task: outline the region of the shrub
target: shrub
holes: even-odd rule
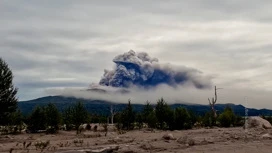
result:
[[[86,109],[81,102],[77,102],[74,106],[68,107],[65,111],[64,109],[63,117],[64,123],[67,125],[67,130],[68,128],[68,127],[72,127],[72,125],[74,125],[77,131],[78,134],[79,132],[79,127],[82,123],[86,123],[89,122],[89,115]]]
[[[135,113],[131,104],[131,102],[129,99],[128,104],[125,110],[122,111],[124,112],[122,112],[120,120],[121,120],[122,126],[123,129],[130,130],[134,129],[135,115],[137,113]]]
[[[45,109],[46,121],[47,129],[47,133],[53,134],[54,133],[58,132],[59,128],[59,125],[61,121],[61,116],[57,108],[54,104],[50,103],[45,107],[44,111]]]
[[[143,115],[141,113],[137,113],[135,121],[136,121],[136,125],[138,129],[141,129],[143,126]]]
[[[44,109],[40,107],[36,107],[32,113],[31,114],[29,118],[28,126],[28,130],[32,133],[34,133],[38,131],[39,130],[45,130],[46,128],[46,117]]]
[[[90,130],[89,131],[91,130],[91,126],[92,125],[88,124],[87,123],[86,130]]]
[[[155,112],[156,116],[159,126],[160,129],[164,129],[168,127],[169,129],[172,125],[173,117],[173,113],[172,111],[163,98],[162,98],[158,100],[157,103]]]
[[[231,125],[234,126],[235,122],[236,115],[235,117],[235,115],[230,107],[227,107],[223,110],[225,111],[221,114],[220,115],[218,119],[219,122],[221,126],[226,127],[230,127]]]
[[[156,128],[157,126],[157,121],[158,123],[155,112],[153,111],[150,113],[149,114],[146,119],[146,123],[147,122],[149,128]]]
[[[146,103],[146,104],[143,109],[142,114],[142,118],[143,122],[147,123],[147,118],[150,113],[154,112],[154,110],[152,106],[148,100]]]
[[[208,113],[207,111],[202,119],[202,122],[203,126],[207,127],[211,127],[215,125],[216,124],[216,120],[212,111],[209,111]]]
[[[96,131],[97,133],[98,126],[96,124],[93,129],[95,133]]]
[[[179,130],[182,129],[188,129],[192,128],[193,125],[190,114],[189,113],[187,110],[187,109],[179,107],[180,108],[176,108],[175,111],[175,129]]]
[[[54,127],[48,127],[46,130],[46,134],[53,134],[59,132],[57,131],[59,130]]]

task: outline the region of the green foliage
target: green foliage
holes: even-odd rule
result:
[[[142,115],[142,121],[143,123],[147,123],[148,127],[151,128],[155,128],[157,127],[157,123],[158,121],[156,117],[156,115],[154,109],[148,100],[143,108]]]
[[[199,122],[200,116],[197,116],[194,111],[190,110],[187,110],[190,116],[190,120],[192,124],[192,127],[198,120]]]
[[[121,130],[123,128],[122,123],[122,112],[119,112],[115,114],[114,119],[115,123],[115,127],[119,130]]]
[[[207,111],[202,119],[202,124],[206,127],[210,127],[215,126],[216,122],[216,118],[214,116],[213,112],[211,111],[208,112]]]
[[[39,130],[47,130],[47,133],[55,133],[57,132],[59,128],[58,128],[61,121],[61,116],[57,108],[54,104],[49,103],[49,104],[43,107],[36,107],[32,112],[28,119],[28,130],[32,133],[34,133],[38,131]]]
[[[218,119],[219,122],[221,126],[226,127],[230,127],[232,124],[232,127],[235,123],[236,116],[235,115],[230,107],[227,107],[223,110],[225,111],[221,114],[220,115]]]
[[[157,103],[155,112],[157,120],[158,120],[159,126],[160,129],[171,128],[172,128],[173,116],[173,112],[169,106],[167,104],[163,98],[162,98],[158,100]]]
[[[134,125],[136,113],[135,113],[131,104],[131,102],[132,101],[128,100],[128,104],[126,108],[123,111],[121,115],[121,118],[122,128],[125,129],[129,130],[134,129]]]
[[[86,109],[81,102],[77,102],[74,106],[71,106],[64,110],[63,115],[63,120],[66,125],[68,130],[72,130],[71,129],[73,126],[74,125],[78,133],[79,127],[80,125],[84,123],[88,123],[90,120],[89,114],[88,113]]]
[[[147,122],[147,118],[149,114],[153,112],[154,109],[153,108],[149,101],[147,101],[143,109],[142,114],[143,118],[143,122]]]
[[[158,121],[156,116],[155,111],[153,111],[149,113],[146,119],[146,123],[147,123],[149,128],[156,128],[157,127],[157,123]]]
[[[72,130],[73,126],[73,119],[74,121],[73,116],[73,109],[71,106],[69,107],[64,110],[62,116],[63,114],[62,118],[63,116],[63,123],[66,124],[66,130]]]
[[[16,112],[17,106],[17,101],[18,101],[16,96],[17,92],[17,88],[14,87],[13,82],[13,75],[11,70],[6,62],[0,57],[0,125],[8,125],[10,122],[10,117],[13,112]]]
[[[89,115],[86,109],[83,105],[82,103],[78,102],[73,108],[73,113],[74,123],[76,126],[77,127],[81,124],[85,123],[89,121]]]
[[[169,107],[169,108],[166,114],[167,118],[165,122],[167,127],[165,128],[168,128],[170,130],[174,130],[175,128],[175,114],[173,110]]]
[[[28,120],[28,131],[29,129],[31,133],[34,133],[38,131],[39,130],[45,130],[46,128],[46,116],[44,108],[38,107],[36,107],[31,114]]]
[[[105,116],[100,116],[99,118],[99,122],[97,122],[101,124],[102,123],[107,123],[108,122],[108,118]]]
[[[136,116],[136,118],[135,119],[137,128],[140,129],[143,127],[143,122],[144,124],[143,119],[143,115],[141,113],[137,113]]]
[[[21,114],[20,110],[17,110],[17,111],[10,114],[10,125],[14,126],[12,133],[22,132],[20,131],[23,129],[23,125],[24,125],[22,113]]]
[[[102,115],[103,116],[99,115],[91,115],[90,120],[91,123],[107,123],[107,117]]]
[[[184,129],[188,129],[192,128],[193,124],[192,118],[191,115],[193,113],[189,113],[187,110],[187,109],[179,107],[180,108],[176,108],[175,111],[175,129],[179,130]]]
[[[61,116],[57,108],[54,104],[50,103],[43,109],[45,110],[46,120],[46,124],[48,128],[48,132],[50,133],[54,133],[58,131],[59,128],[58,128],[61,121]]]

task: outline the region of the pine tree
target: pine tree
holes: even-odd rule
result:
[[[180,107],[179,107],[175,109],[175,128],[178,130],[184,129],[188,129],[192,127],[192,123],[189,112],[188,113],[187,109]]]
[[[69,130],[71,129],[71,125],[74,125],[77,131],[78,134],[80,132],[78,127],[82,124],[87,123],[90,121],[90,117],[88,112],[84,106],[81,102],[77,102],[75,105],[71,106],[64,110],[63,117],[64,123],[67,125]]]
[[[46,120],[49,134],[50,133],[56,133],[58,130],[59,129],[58,126],[60,124],[61,120],[61,116],[56,106],[57,105],[55,105],[51,103],[49,103],[45,108]]]
[[[225,111],[221,114],[220,115],[218,119],[220,123],[221,126],[226,127],[230,127],[231,125],[233,126],[235,122],[235,117],[236,117],[233,111],[230,107],[227,106],[224,110]]]
[[[77,133],[79,129],[78,129],[80,125],[85,123],[89,122],[89,116],[88,112],[84,106],[83,103],[79,102],[78,102],[74,105],[73,110],[73,123],[75,126],[77,130]]]
[[[165,126],[169,126],[170,129],[171,120],[172,122],[173,120],[173,113],[172,111],[163,98],[162,98],[157,101],[157,103],[155,113],[159,124],[159,128],[162,129],[168,128],[164,126],[166,125],[164,124],[168,124]]]
[[[146,120],[146,124],[147,123],[149,128],[156,128],[157,126],[157,121],[158,123],[156,116],[155,111],[153,111],[147,116]]]
[[[13,82],[13,75],[11,70],[6,62],[1,58],[0,59],[0,125],[6,125],[10,122],[9,119],[12,113],[15,112],[16,112],[17,107],[17,103],[18,101],[16,96],[17,92],[17,88],[14,87]]]
[[[126,108],[122,113],[121,118],[123,124],[123,128],[129,130],[133,129],[134,128],[133,124],[135,121],[135,117],[136,115],[131,104],[131,102],[129,99],[128,104]]]
[[[147,123],[147,118],[149,115],[150,114],[155,110],[153,108],[149,101],[147,101],[145,106],[144,106],[142,114],[143,116],[143,122]]]
[[[34,133],[38,131],[39,130],[45,130],[46,128],[46,118],[45,109],[38,106],[32,111],[32,112],[28,120],[28,128],[29,132]]]

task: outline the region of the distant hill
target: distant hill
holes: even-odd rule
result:
[[[47,97],[42,97],[40,98],[27,101],[20,101],[18,104],[19,109],[21,110],[23,114],[27,115],[28,114],[37,106],[44,106],[48,104],[48,103],[52,103],[56,105],[59,110],[59,111],[63,111],[66,108],[76,103],[77,102],[82,102],[85,106],[88,111],[93,114],[106,115],[108,115],[110,110],[110,106],[114,104],[114,108],[118,111],[120,111],[126,107],[126,104],[116,103],[106,101],[98,100],[89,100],[81,98],[70,97],[58,96],[45,96]],[[136,111],[140,111],[141,110],[143,105],[137,104],[133,105]]]
[[[26,101],[22,101],[18,103],[18,106],[22,113],[26,115],[30,113],[36,106],[43,106],[49,103],[54,103],[60,111],[62,111],[69,106],[79,101],[83,103],[88,111],[93,114],[105,115],[109,115],[109,109],[111,105],[115,105],[113,107],[119,111],[123,110],[126,106],[126,104],[109,102],[108,101],[96,100],[90,100],[72,97],[54,96],[48,96],[46,97],[42,97],[37,99]],[[192,104],[185,103],[187,104],[171,104],[170,107],[173,108],[180,107],[184,107],[195,112],[196,114],[203,115],[208,111],[210,111],[210,105]],[[245,114],[245,108],[243,105],[227,104],[216,104],[215,109],[219,111],[217,112],[222,112],[226,106],[228,106],[232,108],[237,115],[244,116]],[[272,110],[264,109],[259,109],[261,110],[251,108],[249,109],[248,110],[248,115],[251,116],[265,115],[268,116],[272,115]],[[132,103],[134,108],[137,112],[141,111],[144,105],[140,104],[133,104],[133,101]]]

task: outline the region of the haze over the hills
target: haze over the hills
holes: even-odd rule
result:
[[[154,2],[141,0],[132,2],[124,1],[87,1],[83,0],[75,1],[68,0],[50,1],[37,1],[1,0],[0,5],[0,55],[10,66],[14,75],[15,86],[19,88],[18,96],[20,101],[56,94],[75,95],[88,98],[92,97],[108,99],[116,98],[121,101],[126,101],[130,97],[136,102],[153,101],[162,96],[168,101],[180,101],[207,104],[207,98],[213,96],[213,88],[206,88],[206,86],[217,86],[224,89],[219,91],[218,103],[235,103],[257,108],[271,108],[271,100],[272,54],[271,50],[272,22],[271,13],[272,2],[263,0],[259,1],[242,0],[216,1],[212,0],[202,1],[198,0],[186,1],[174,0],[169,2],[161,0]],[[125,65],[117,60],[113,63],[111,59],[131,49],[138,53],[145,52],[151,57],[157,57],[162,64],[169,63],[174,66],[184,68],[182,72],[189,72],[190,77],[182,79],[173,80],[165,84],[150,82],[156,85],[152,90],[142,90],[141,85],[149,76],[149,71],[141,71],[140,75],[136,80],[131,79],[118,85],[125,87],[130,86],[131,81],[141,86],[131,87],[131,93],[125,96],[93,94],[78,92],[83,89],[87,89],[91,83],[104,85],[107,90],[116,90],[108,86],[116,86],[116,82],[109,83],[113,80],[120,82],[110,75],[114,70],[120,70],[123,77],[125,69],[115,69],[114,64]],[[109,69],[104,77],[105,83],[103,79],[104,69]],[[173,68],[171,72],[180,72]],[[198,72],[203,72],[199,77]],[[246,104],[245,97],[249,100]],[[146,68],[155,68],[147,66]]]

